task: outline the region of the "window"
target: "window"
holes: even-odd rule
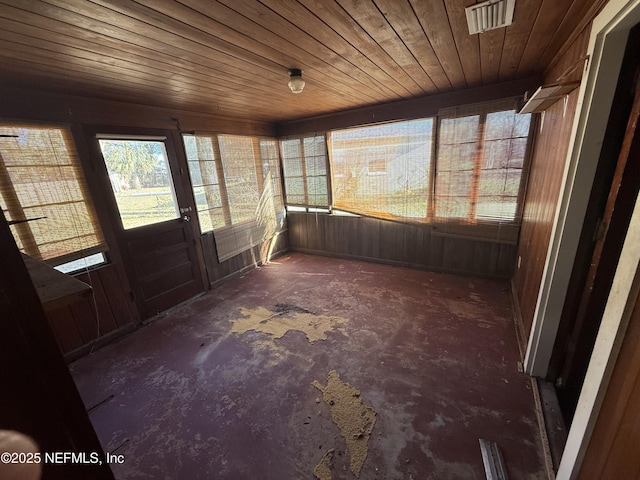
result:
[[[484,221],[507,222],[518,222],[521,212],[520,192],[531,119],[529,114],[521,115],[516,113],[514,101],[446,109],[440,112],[439,136],[435,188],[436,217],[440,219],[457,219],[469,222]]]
[[[284,212],[280,180],[277,140],[235,135],[199,134],[183,136],[200,226],[202,234],[213,230],[219,259],[223,261],[254,246],[271,237],[284,225]]]
[[[119,215],[124,229],[129,229],[149,225],[179,218],[180,214],[167,154],[164,138],[147,138],[141,137],[137,139],[109,138],[109,135],[100,135],[98,141],[109,176]]]
[[[432,118],[413,121],[399,122],[335,131],[329,134],[330,155],[332,174],[332,195],[334,207],[340,210],[383,217],[396,217],[427,220],[429,213],[429,191],[432,163]]]
[[[266,195],[271,194],[273,201],[273,205],[277,216],[280,222],[282,221],[284,212],[284,201],[282,192],[282,188],[280,168],[280,157],[278,149],[278,142],[274,139],[260,139],[259,143],[260,147],[260,156],[262,160],[262,172],[264,187],[264,191]]]
[[[24,125],[26,126],[0,125],[0,205],[8,220],[19,248],[29,256],[49,263],[54,266],[89,257],[94,264],[96,259],[104,260],[103,254],[107,249],[87,188],[85,180],[70,132],[67,127]]]
[[[205,136],[185,135],[183,139],[187,156],[191,180],[201,232],[207,232],[231,223],[227,207],[223,208],[222,193],[220,187],[220,181],[222,169],[220,162],[219,148],[215,137]],[[225,207],[227,204],[225,192]],[[213,152],[215,147],[218,153]]]
[[[445,109],[439,111],[436,143],[435,120],[428,118],[337,130],[327,133],[331,172],[332,206],[334,210],[379,217],[432,223],[435,232],[512,243],[516,241],[522,213],[524,174],[531,121],[531,116],[516,114],[516,98],[499,101]],[[288,203],[303,202],[305,174],[301,155],[294,156],[300,144],[292,141],[282,147],[293,159],[284,171]]]
[[[314,135],[297,138],[285,139],[280,142],[284,174],[286,198],[287,205],[310,207],[328,207],[329,201],[327,179],[327,159],[326,144],[324,135],[318,135]]]

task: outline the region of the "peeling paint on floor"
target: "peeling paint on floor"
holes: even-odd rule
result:
[[[369,438],[376,421],[376,413],[373,408],[364,403],[360,397],[360,392],[347,383],[341,381],[338,373],[334,369],[329,373],[326,387],[322,385],[316,380],[312,384],[323,393],[324,402],[329,406],[332,418],[346,442],[346,450],[350,457],[350,470],[358,478],[367,455]]]
[[[332,476],[331,469],[333,463],[334,449],[328,450],[314,469],[314,474],[318,480],[332,480]]]
[[[88,413],[105,450],[124,455],[125,463],[111,465],[117,480],[159,479],[188,480],[266,480],[303,479],[340,480],[355,479],[344,438],[362,432],[363,424],[346,433],[340,427],[330,393],[334,382],[351,395],[357,390],[339,379],[361,389],[362,400],[375,412],[368,441],[360,441],[367,449],[359,471],[360,479],[414,480],[483,480],[484,470],[477,439],[489,433],[503,451],[511,479],[542,480],[547,477],[541,452],[530,378],[516,369],[520,354],[514,333],[511,297],[505,283],[295,253],[227,282],[111,344],[73,363],[70,367],[86,406],[101,405]],[[334,452],[331,461],[324,457],[331,448]]]
[[[276,338],[282,338],[288,331],[295,330],[303,332],[306,336],[309,342],[313,342],[327,339],[327,333],[336,330],[346,334],[344,326],[347,322],[346,317],[318,315],[307,311],[272,311],[263,307],[259,307],[252,309],[241,307],[240,312],[242,317],[232,320],[232,327],[229,333],[245,333],[252,330],[269,334]]]

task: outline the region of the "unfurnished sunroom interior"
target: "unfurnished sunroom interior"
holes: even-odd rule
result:
[[[630,449],[640,440],[637,380],[640,376],[638,286],[640,211],[635,208],[638,196],[640,88],[640,1],[306,0],[291,1],[1,0],[0,151],[2,358],[4,365],[0,428],[31,435],[42,452],[65,451],[119,454],[125,463],[81,465],[75,462],[42,465],[43,478],[485,478],[487,465],[503,465],[512,478],[639,478],[640,462]]]

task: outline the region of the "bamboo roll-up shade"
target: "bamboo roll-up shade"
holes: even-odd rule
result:
[[[19,248],[29,256],[57,265],[84,257],[107,249],[85,180],[69,129],[61,126],[19,125],[0,124],[0,204],[8,220],[14,223],[11,228]]]
[[[443,109],[439,113],[439,132],[435,183],[436,217],[475,223],[477,220],[519,222],[521,214],[518,201],[530,124],[530,115],[519,115],[516,111],[517,106],[516,99]]]
[[[329,203],[327,173],[327,152],[325,135],[313,134],[296,138],[287,138],[280,141],[280,148],[283,165],[286,204],[309,207],[327,207]]]
[[[420,221],[426,221],[429,216],[430,206],[430,185],[432,173],[432,136],[433,120],[429,118],[418,120],[392,123],[354,128],[330,132],[329,141],[333,206],[337,209],[373,216]]]
[[[280,180],[280,170],[277,140],[248,136],[197,133],[183,136],[201,232],[213,231],[219,262],[223,261],[245,251],[271,237],[284,226],[284,205]]]
[[[439,113],[438,137],[435,170],[434,198],[435,206],[434,229],[440,233],[513,243],[517,240],[518,227],[521,221],[524,180],[531,120],[531,116],[517,114],[517,98],[502,101],[442,109]],[[473,229],[459,226],[464,224],[473,225]]]

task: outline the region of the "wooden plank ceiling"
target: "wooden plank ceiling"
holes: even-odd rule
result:
[[[0,84],[38,89],[271,122],[285,121],[375,104],[497,83],[541,73],[593,6],[603,0],[517,0],[512,26],[471,36],[467,29],[464,8],[479,2],[469,0],[111,0],[0,0]],[[289,68],[301,68],[307,84],[303,94],[293,95],[287,86]]]

